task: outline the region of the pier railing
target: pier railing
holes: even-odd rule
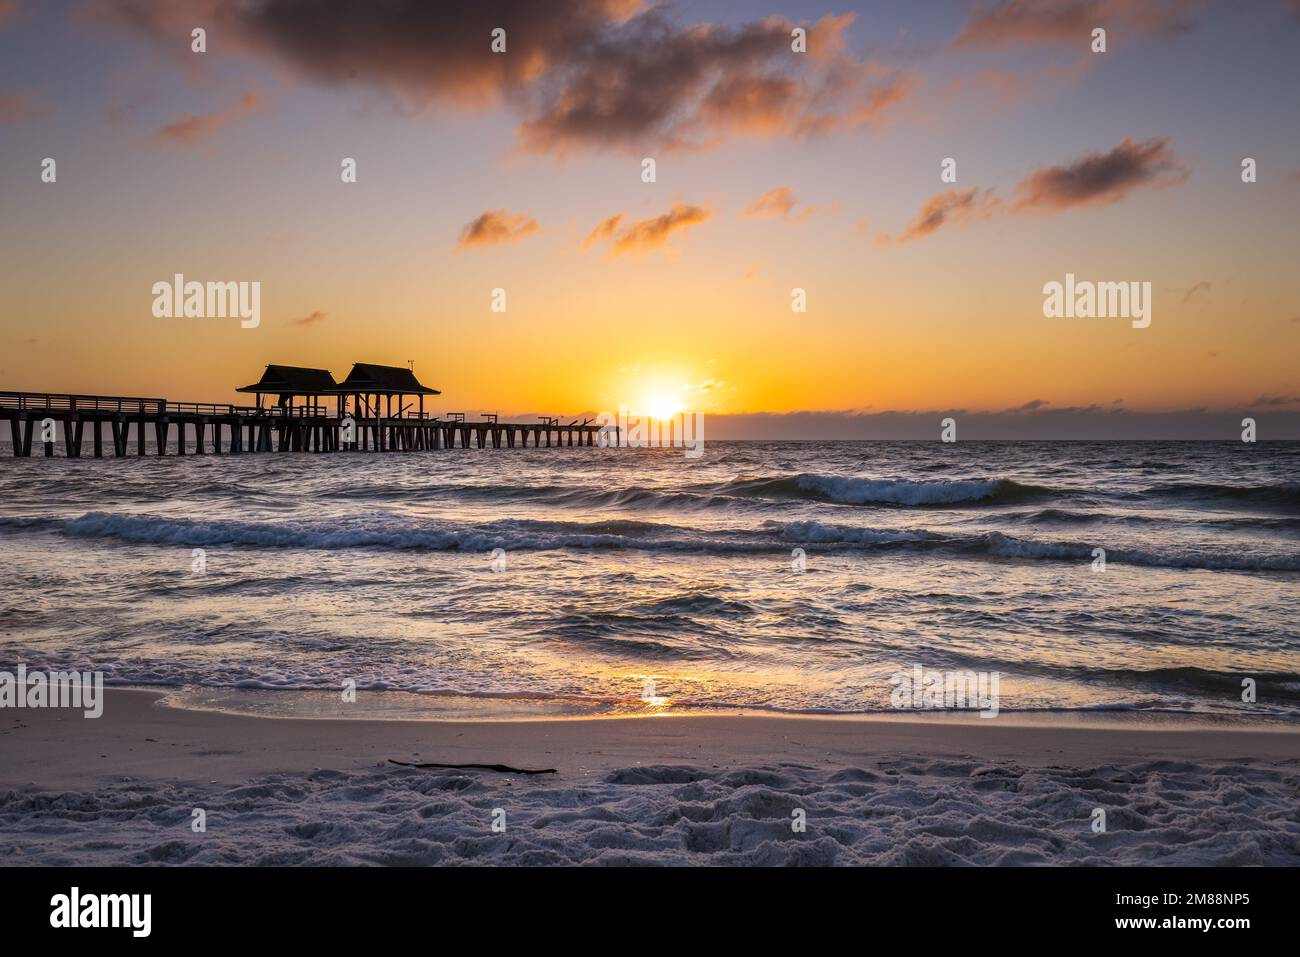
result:
[[[279,419],[338,419],[338,413],[320,404],[292,406],[239,406],[218,402],[176,402],[172,400],[131,397],[127,395],[77,395],[70,393],[18,393],[14,391],[0,391],[0,410],[12,410],[22,412],[97,412],[118,415],[152,416],[275,417]],[[406,420],[432,424],[497,425],[497,414],[486,411],[480,424],[466,419],[463,412],[446,412],[446,420],[438,413],[404,410],[390,413],[348,412],[356,421],[391,420]],[[559,425],[557,417],[537,416],[547,425]]]
[[[0,408],[27,411],[43,410],[59,412],[85,411],[127,413],[153,415],[161,413],[167,406],[166,400],[157,398],[115,397],[84,395],[16,392],[0,392]]]
[[[321,404],[256,407],[217,403],[179,402],[160,398],[107,396],[0,391],[0,409],[31,412],[44,411],[63,413],[87,412],[153,416],[166,414],[223,417],[335,418],[336,414]],[[376,418],[415,420],[433,423],[441,420],[436,413],[405,410],[391,415],[368,416],[352,414],[359,420]]]
[[[93,395],[11,392],[0,392],[0,409],[11,409],[21,411],[88,412],[155,416],[167,413],[218,416],[243,415],[276,416],[300,416],[309,414],[326,415],[325,410],[321,408],[308,412],[306,407],[273,407],[260,409],[229,404],[182,402],[169,401],[161,398],[97,396]]]
[[[322,406],[268,406],[259,408],[254,406],[240,406],[229,404],[182,402],[171,401],[166,404],[166,410],[170,413],[215,417],[232,416],[304,418],[330,416],[330,412]]]

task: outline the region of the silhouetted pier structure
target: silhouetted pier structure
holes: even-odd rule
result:
[[[0,420],[8,419],[13,456],[31,457],[34,444],[50,457],[59,443],[68,457],[104,456],[108,447],[116,457],[148,455],[147,437],[152,436],[154,455],[225,454],[280,452],[419,451],[458,448],[523,448],[596,446],[600,427],[587,420],[564,423],[546,416],[536,423],[499,422],[496,415],[485,413],[482,421],[468,421],[461,412],[438,416],[424,412],[424,397],[441,393],[420,384],[410,369],[358,363],[343,383],[336,383],[328,371],[270,364],[258,382],[235,391],[256,394],[255,406],[170,401],[166,399],[0,391]],[[263,396],[275,396],[275,404],[263,406]],[[617,446],[616,431],[609,445]]]

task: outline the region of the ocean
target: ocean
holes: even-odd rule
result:
[[[893,677],[915,669],[999,673],[1000,712],[1156,712],[1294,720],[1300,708],[1300,443],[1125,442],[987,443],[963,442],[711,442],[697,459],[678,449],[447,450],[425,453],[261,454],[126,459],[0,458],[0,667],[99,669],[111,684],[169,688],[193,702],[287,713],[313,708],[356,714],[504,716],[740,709],[824,713],[892,712]]]

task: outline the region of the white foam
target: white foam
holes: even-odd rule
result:
[[[876,480],[839,476],[804,474],[797,479],[800,488],[824,495],[831,500],[843,504],[863,504],[874,503],[908,505],[932,505],[984,500],[996,495],[1004,486],[1001,480],[936,481]]]

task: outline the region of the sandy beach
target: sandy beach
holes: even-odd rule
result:
[[[166,706],[161,692],[110,688],[101,719],[59,710],[8,711],[0,731],[0,829],[5,835],[4,864],[435,864],[1203,864],[1300,864],[1300,736],[1291,731],[1208,722],[1096,719],[885,719],[713,715],[482,721],[307,719],[252,716]],[[540,775],[399,766],[393,763],[487,764],[557,771]],[[205,811],[206,832],[192,830],[195,808]],[[1106,810],[1106,832],[1093,832],[1097,808]]]

